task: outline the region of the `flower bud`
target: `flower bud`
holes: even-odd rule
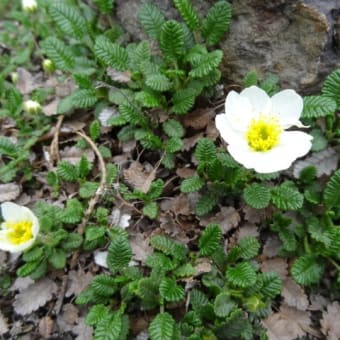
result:
[[[43,68],[46,73],[52,73],[55,69],[53,62],[49,59],[44,59],[42,65]]]
[[[28,100],[23,103],[24,110],[25,109],[27,112],[32,113],[37,113],[41,111],[41,105],[36,101]]]
[[[36,11],[38,7],[36,0],[22,0],[22,8],[25,12],[30,13],[32,13]]]
[[[16,84],[19,78],[19,76],[17,72],[12,72],[10,75],[12,83],[15,84]]]

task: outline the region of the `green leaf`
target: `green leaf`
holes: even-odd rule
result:
[[[62,41],[52,36],[47,38],[41,42],[41,47],[43,51],[56,67],[57,68],[63,71],[72,71],[75,65],[75,60],[74,56]]]
[[[23,253],[22,257],[25,262],[31,262],[39,260],[43,255],[43,248],[38,247],[34,247],[28,250]]]
[[[94,120],[90,125],[89,130],[90,136],[92,140],[95,140],[99,138],[100,136],[100,122],[98,120]]]
[[[91,283],[91,287],[95,293],[96,294],[101,296],[108,297],[112,296],[115,292],[117,288],[116,286],[115,279],[112,277],[108,275],[102,274],[95,276]]]
[[[165,21],[165,19],[158,7],[152,4],[147,3],[143,3],[140,8],[139,15],[139,19],[143,27],[146,32],[152,39],[159,40],[161,30],[162,26]]]
[[[302,115],[302,118],[312,118],[325,117],[325,116],[334,114],[334,113],[336,109],[336,102],[331,98],[324,96],[307,96],[303,98],[304,103]]]
[[[106,233],[106,229],[104,226],[100,227],[96,225],[94,226],[87,226],[85,232],[85,240],[88,241],[93,241],[97,239],[102,238]]]
[[[107,37],[103,36],[99,36],[96,40],[94,48],[95,55],[99,59],[106,65],[116,69],[116,70],[123,71],[128,69],[128,54],[126,50],[122,47],[116,43],[112,43]]]
[[[175,113],[176,114],[185,114],[190,111],[190,110],[193,106],[195,102],[196,96],[196,92],[195,90],[191,88],[186,88],[188,89],[182,89],[175,92],[172,99],[173,105],[171,108],[171,112]]]
[[[281,278],[279,277],[277,273],[273,272],[266,272],[261,275],[261,279],[262,283],[261,293],[267,298],[272,299],[279,295],[281,290],[282,282]]]
[[[17,269],[16,274],[20,277],[25,277],[29,275],[35,271],[37,269],[41,262],[40,259],[32,262],[28,262],[21,266]]]
[[[225,293],[221,293],[216,296],[214,303],[214,310],[215,314],[219,317],[227,317],[234,309],[238,307],[236,303],[231,299],[229,294]]]
[[[257,256],[260,248],[260,245],[257,239],[251,236],[246,236],[239,241],[240,255],[243,259],[248,260],[252,259],[253,257]]]
[[[86,316],[86,317],[85,321],[87,325],[92,326],[96,325],[98,322],[107,316],[109,312],[109,308],[105,306],[102,304],[97,304],[92,307],[91,308]]]
[[[244,77],[243,82],[243,86],[244,88],[259,84],[258,83],[259,74],[255,71],[249,71]]]
[[[195,288],[191,290],[190,295],[190,302],[194,310],[200,309],[200,308],[210,302],[208,298],[204,293],[199,290]]]
[[[201,29],[201,33],[205,40],[208,45],[213,45],[219,42],[223,35],[228,31],[231,20],[232,9],[230,4],[226,1],[219,1],[213,5],[208,12],[206,17],[203,21]]]
[[[142,106],[149,108],[153,108],[157,107],[162,106],[162,99],[159,98],[159,94],[154,93],[151,91],[141,91],[137,93],[136,92],[135,99],[139,102],[140,102]]]
[[[49,13],[59,29],[67,36],[70,36],[78,39],[79,40],[84,37],[87,33],[87,23],[84,17],[80,12],[77,7],[68,5],[64,3],[60,2],[54,2],[49,8]]]
[[[159,235],[152,237],[150,242],[152,247],[162,252],[167,255],[170,255],[179,260],[183,260],[185,257],[187,252],[187,248],[182,244],[162,235]]]
[[[208,224],[202,233],[199,239],[198,246],[199,244],[200,254],[202,256],[208,256],[213,254],[214,252],[218,247],[221,241],[221,238],[222,234],[219,225],[215,224]]]
[[[333,207],[339,207],[340,205],[340,169],[338,169],[331,177],[327,183],[324,192],[324,202],[327,208],[329,209]]]
[[[156,202],[149,202],[144,206],[142,211],[144,215],[150,218],[151,219],[155,219],[157,217],[158,213],[158,206]]]
[[[167,121],[163,123],[162,127],[164,132],[166,133],[168,137],[182,138],[185,135],[185,131],[181,123],[178,121],[174,119],[168,119]]]
[[[82,108],[88,108],[93,106],[97,101],[96,91],[92,89],[77,89],[72,95],[72,101],[73,107]]]
[[[122,320],[121,316],[118,312],[114,313],[111,312],[98,322],[96,326],[95,332],[93,338],[93,340],[120,340],[120,336],[122,328]]]
[[[101,12],[105,14],[112,14],[114,2],[114,0],[94,0],[94,1],[98,7]]]
[[[196,204],[195,209],[195,211],[198,216],[202,216],[207,214],[208,213],[215,207],[216,203],[216,198],[210,194],[208,194],[200,197]]]
[[[182,139],[178,138],[171,138],[167,140],[164,146],[165,149],[167,153],[174,153],[178,152],[182,149],[183,145],[183,143]]]
[[[148,199],[153,200],[154,200],[160,197],[162,193],[164,188],[164,184],[163,180],[159,178],[151,183],[150,187],[147,193]]]
[[[68,233],[67,239],[63,240],[62,244],[61,242],[61,247],[66,251],[71,251],[76,249],[80,247],[82,243],[82,236],[77,233],[73,232],[75,233]],[[76,216],[73,218],[79,220],[78,216]]]
[[[337,105],[337,110],[340,110],[340,69],[338,69],[334,71],[326,78],[322,88],[322,93],[324,96],[332,98],[336,103]]]
[[[195,150],[195,157],[199,163],[209,163],[214,159],[216,158],[216,148],[212,140],[207,138],[202,138],[198,143]]]
[[[19,152],[20,152],[20,148],[9,139],[9,138],[0,136],[0,154],[6,155],[9,156],[16,158],[17,157]]]
[[[311,151],[317,152],[325,149],[328,145],[328,140],[320,129],[315,128],[310,131],[310,135],[313,137],[312,142],[312,146]]]
[[[256,282],[256,272],[252,265],[246,262],[241,262],[243,263],[238,264],[234,267],[228,268],[226,272],[226,276],[228,281],[234,285],[238,287],[245,288],[253,286]]]
[[[271,197],[271,192],[269,187],[263,184],[253,183],[252,183],[245,188],[243,193],[245,201],[250,207],[257,209],[261,209],[265,208],[269,205]]]
[[[279,186],[274,187],[271,192],[271,198],[274,205],[280,209],[287,210],[297,210],[301,208],[303,204],[304,197],[303,196],[293,184],[292,186],[289,182],[285,182]]]
[[[205,183],[203,179],[197,175],[192,177],[184,179],[181,184],[180,188],[181,192],[186,193],[196,192],[197,191],[203,187]]]
[[[132,251],[129,243],[127,239],[123,236],[116,236],[112,241],[108,249],[107,263],[109,268],[112,272],[123,269],[125,267],[127,267],[132,257]]]
[[[94,196],[99,186],[98,183],[94,182],[84,182],[79,189],[79,194],[81,198],[89,198]]]
[[[215,51],[202,55],[201,57],[197,59],[197,62],[193,63],[193,67],[191,71],[189,72],[189,76],[193,78],[201,78],[207,75],[212,71],[218,67],[222,60],[223,56],[223,52],[220,50],[215,50]]]
[[[163,278],[161,282],[159,287],[160,295],[167,301],[173,302],[177,302],[184,299],[185,295],[185,293],[184,288],[176,284],[176,281],[172,279],[168,278]]]
[[[145,84],[155,91],[162,92],[169,90],[171,88],[172,84],[168,78],[164,75],[160,74],[155,74],[148,76],[145,81]]]
[[[175,321],[170,314],[166,313],[159,313],[151,323],[149,327],[149,332],[150,340],[173,340],[173,335],[175,323]]]
[[[174,272],[174,275],[177,277],[182,277],[180,278],[187,277],[192,277],[196,272],[195,268],[189,263],[186,263],[176,269]]]
[[[77,179],[78,177],[78,172],[76,166],[72,164],[67,161],[60,161],[58,164],[56,172],[61,179],[68,181],[73,181]]]
[[[141,72],[142,71],[142,67],[145,62],[149,62],[151,58],[151,54],[149,42],[145,40],[142,40],[134,49],[130,49],[128,50],[129,56],[129,60],[130,66],[132,70]],[[131,44],[127,46],[131,46]]]
[[[184,50],[184,32],[182,27],[177,21],[173,20],[169,20],[162,25],[160,37],[160,48],[163,53],[165,58],[172,60],[177,60],[178,57],[183,54]]]
[[[323,274],[324,270],[324,266],[320,263],[317,260],[313,255],[305,255],[298,258],[293,264],[291,268],[291,273],[295,281],[299,284],[304,285],[308,285],[319,282]]]
[[[190,1],[188,0],[174,0],[174,4],[184,20],[187,25],[190,29],[191,31],[195,31],[199,24],[199,19],[197,14]]]
[[[66,263],[67,257],[65,252],[59,249],[55,249],[51,254],[48,259],[49,263],[56,269],[62,269],[65,267]]]

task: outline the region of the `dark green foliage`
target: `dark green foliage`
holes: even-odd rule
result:
[[[214,302],[214,310],[215,314],[219,317],[227,317],[230,313],[232,311],[237,307],[237,305],[231,298],[229,294],[225,293],[220,293],[220,294],[216,296],[216,298]]]
[[[125,237],[121,236],[116,236],[111,242],[111,243],[108,249],[107,263],[109,268],[112,272],[115,272],[124,268],[127,267],[131,259],[132,255],[131,247],[130,246],[128,241]]]
[[[217,248],[221,241],[221,231],[218,225],[214,224],[209,224],[205,229],[202,234],[199,240],[199,242],[200,254],[203,256],[207,256],[212,254]]]
[[[332,98],[324,96],[308,96],[304,97],[304,106],[302,116],[304,118],[312,118],[325,117],[325,116],[334,114],[334,113],[336,109],[336,103]]]
[[[193,106],[195,102],[196,96],[196,92],[195,90],[191,88],[186,88],[188,89],[183,89],[178,91],[174,93],[173,100],[173,106],[171,107],[171,111],[176,114],[182,115],[188,113],[189,111]]]
[[[190,0],[174,0],[174,4],[189,28],[192,31],[196,30],[199,24],[199,19],[197,14],[194,9]]]
[[[308,285],[319,282],[324,271],[323,265],[317,261],[315,257],[311,255],[304,255],[306,256],[299,257],[293,264],[291,268],[291,273],[293,277],[296,282],[302,285]]]
[[[144,3],[140,8],[139,15],[139,19],[144,29],[147,33],[152,39],[159,40],[160,32],[161,32],[161,28],[165,20],[163,15],[158,8],[158,7],[152,4]]]
[[[324,202],[327,207],[327,208],[338,207],[340,206],[340,170],[337,170],[332,176],[328,182],[325,189],[324,194]]]
[[[194,192],[197,191],[202,188],[204,184],[205,184],[203,179],[198,176],[194,176],[186,179],[182,181],[180,189],[181,189],[181,192],[186,193]]]
[[[244,191],[244,198],[247,204],[256,209],[261,209],[265,208],[269,205],[271,197],[271,192],[268,186],[261,184],[256,183],[252,183],[252,184],[246,187]]]
[[[271,192],[271,199],[274,204],[279,208],[285,210],[297,210],[301,208],[303,204],[303,200],[304,200],[303,196],[293,184],[288,182],[282,184],[273,188]]]
[[[113,10],[114,0],[94,0],[94,1],[102,13],[109,14],[111,14],[112,10]]]
[[[238,287],[244,288],[249,287],[250,287],[255,284],[256,280],[256,272],[254,268],[250,264],[246,262],[243,262],[238,264],[234,267],[228,268],[226,272],[226,277],[229,282]]]
[[[170,20],[165,22],[162,26],[160,36],[160,48],[163,53],[165,58],[172,60],[176,60],[184,51],[184,34],[182,26],[178,22],[174,20]]]
[[[184,289],[173,280],[169,278],[164,278],[160,283],[159,289],[160,293],[160,294],[166,301],[177,302],[183,299],[185,295],[185,293]]]
[[[174,331],[175,321],[170,314],[166,313],[159,313],[151,323],[149,327],[149,331],[150,339],[153,340],[172,340]]]
[[[322,88],[322,93],[324,96],[332,98],[336,103],[337,105],[337,110],[339,110],[340,108],[340,69],[338,69],[334,71],[326,78]]]

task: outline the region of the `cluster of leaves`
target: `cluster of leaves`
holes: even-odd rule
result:
[[[97,275],[89,286],[76,299],[77,304],[93,304],[86,318],[86,323],[95,327],[94,339],[110,338],[115,339],[126,339],[129,333],[129,314],[141,310],[154,310],[160,307],[160,311],[149,325],[149,335],[152,340],[177,339],[185,338],[193,340],[209,336],[214,338],[222,334],[229,334],[231,339],[252,339],[254,334],[265,334],[259,322],[269,313],[272,300],[280,293],[281,279],[274,273],[260,273],[256,262],[251,261],[258,255],[260,245],[254,237],[246,237],[239,241],[239,245],[232,247],[227,254],[221,244],[221,232],[218,225],[210,224],[205,228],[198,242],[199,250],[198,254],[189,254],[186,246],[161,235],[155,236],[150,241],[154,251],[146,260],[146,268],[143,273],[137,267],[129,266],[132,257],[132,253],[125,230],[112,228],[111,235],[112,240],[108,249],[107,262],[110,273]],[[199,275],[195,267],[202,258],[208,257],[213,263],[211,270],[204,273],[199,284],[192,290],[183,286],[185,280]],[[191,306],[181,320],[176,320],[166,309],[174,303],[179,307],[184,305],[188,298]],[[246,313],[252,317],[246,318]]]

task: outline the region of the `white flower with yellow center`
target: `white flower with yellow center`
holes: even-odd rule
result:
[[[36,0],[22,0],[22,7],[25,12],[33,12],[37,10],[38,6]]]
[[[8,251],[13,253],[22,251],[30,247],[34,242],[39,232],[39,222],[37,218],[30,209],[11,202],[5,202],[1,204],[1,211],[4,222],[1,223],[0,230],[0,250]]]
[[[234,91],[229,92],[225,104],[225,113],[216,115],[216,126],[222,137],[228,144],[227,148],[232,157],[238,162],[248,169],[253,169],[259,173],[269,173],[287,169],[299,157],[306,155],[310,151],[312,138],[309,134],[299,131],[285,131],[292,126],[304,127],[299,120],[303,109],[303,99],[293,90],[289,89],[281,91],[270,98],[265,91],[255,86],[252,86],[245,89],[239,94]]]

